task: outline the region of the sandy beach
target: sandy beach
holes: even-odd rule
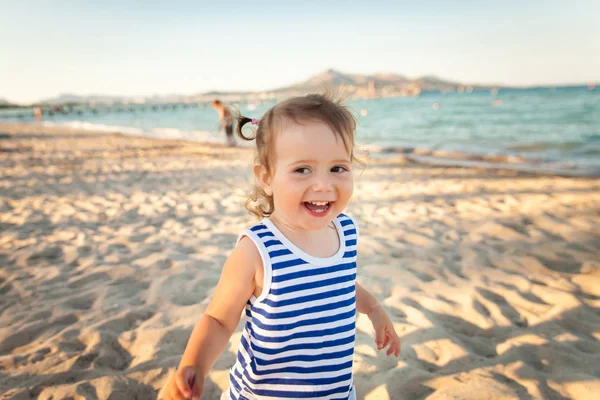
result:
[[[241,231],[255,220],[242,207],[251,186],[252,150],[180,141],[159,140],[113,133],[69,130],[64,128],[0,123],[0,399],[155,399],[179,361],[192,328],[209,301],[224,262]],[[559,177],[510,171],[424,166],[400,156],[369,160],[364,171],[357,170],[355,197],[347,211],[360,223],[359,281],[380,299],[392,317],[404,344],[399,360],[377,352],[370,323],[364,315],[358,318],[354,372],[358,398],[372,400],[399,399],[600,399],[600,179]],[[208,378],[204,399],[217,399],[228,386],[228,369],[234,361],[240,335],[239,328]]]

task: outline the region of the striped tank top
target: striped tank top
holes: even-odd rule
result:
[[[257,299],[254,295],[248,302],[245,309],[246,321],[242,334],[236,362],[230,371],[230,387],[222,398],[239,399],[276,399],[299,398],[322,399],[354,399],[352,368],[355,342],[356,304],[355,292],[356,270],[357,227],[351,217],[341,214],[333,221],[338,234],[340,246],[336,254],[327,258],[316,258],[304,252],[288,240],[267,217],[241,235],[249,237],[259,250],[264,265],[264,284],[262,293]]]

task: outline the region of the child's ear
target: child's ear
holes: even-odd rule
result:
[[[268,196],[272,196],[273,194],[271,186],[271,177],[266,167],[260,164],[254,164],[254,171],[255,179],[258,184]]]

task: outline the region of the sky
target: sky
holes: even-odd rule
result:
[[[190,95],[213,90],[267,90],[300,82],[329,68],[349,73],[370,74],[381,72],[402,74],[412,78],[431,75],[464,83],[501,84],[520,86],[600,83],[600,0],[465,1],[350,1],[325,0],[319,1],[153,1],[103,0],[89,1],[67,0],[27,1],[0,0],[0,98],[25,104],[57,96],[62,93],[137,96],[176,94]]]

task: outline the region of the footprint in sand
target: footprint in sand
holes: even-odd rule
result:
[[[0,355],[4,354],[8,354],[18,348],[27,345],[33,346],[33,342],[40,336],[46,337],[50,337],[59,332],[67,326],[75,324],[78,320],[76,316],[71,314],[67,314],[50,320],[45,320],[28,324],[25,328],[18,330],[11,335],[6,337],[0,344]]]
[[[56,345],[59,351],[68,355],[81,353],[86,347],[82,342],[75,338],[67,338],[64,334],[60,337],[65,340],[61,341]],[[77,335],[79,335],[79,331],[77,331]]]
[[[80,356],[77,361],[81,367],[87,368],[91,366],[94,368],[107,368],[120,371],[129,367],[133,358],[131,354],[120,344],[118,336],[113,332],[105,332],[95,331],[93,332],[88,332],[80,337],[81,341],[86,345],[85,353]]]
[[[84,295],[74,298],[72,298],[62,303],[61,305],[63,308],[77,310],[86,310],[91,308],[96,300],[96,297],[93,295]]]
[[[92,399],[99,398],[95,387],[91,384],[87,382],[83,382],[85,383],[78,384],[76,388],[76,393],[86,399]]]
[[[488,309],[488,308],[476,299],[473,299],[472,304],[474,309],[487,319],[491,316],[491,313]]]
[[[29,358],[29,362],[32,363],[36,363],[44,360],[45,356],[50,353],[51,353],[51,349],[47,347],[44,347],[44,348],[36,350]]]
[[[490,301],[498,306],[503,316],[512,324],[521,327],[527,327],[528,323],[527,319],[516,310],[516,309],[506,302],[505,298],[489,290],[483,288],[477,287],[476,290],[486,299]]]
[[[70,369],[72,371],[79,371],[87,369],[91,367],[93,362],[99,355],[95,352],[91,352],[89,353],[85,353],[78,356],[76,360],[72,365]]]
[[[67,285],[70,289],[78,289],[82,287],[91,284],[101,285],[100,284],[111,280],[111,277],[107,273],[103,272],[96,272],[75,280],[71,282]]]
[[[96,327],[99,330],[109,332],[112,334],[120,334],[124,332],[129,331],[138,327],[140,323],[150,318],[155,314],[154,310],[147,308],[149,309],[141,309],[129,311],[124,314],[111,319]]]
[[[420,280],[425,283],[430,282],[436,279],[433,275],[426,273],[417,271],[413,269],[409,268],[406,269],[408,270]]]
[[[52,246],[43,248],[40,252],[36,252],[27,258],[27,266],[35,266],[44,261],[48,262],[50,264],[59,264],[64,256],[63,250],[59,247]]]

